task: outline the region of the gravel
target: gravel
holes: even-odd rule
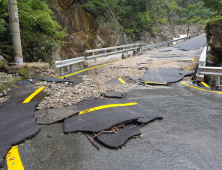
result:
[[[83,82],[74,86],[73,85],[72,83],[59,83],[51,82],[53,83],[45,82],[37,83],[36,86],[43,86],[45,87],[44,92],[51,95],[46,96],[44,100],[38,105],[37,109],[39,110],[46,107],[47,108],[60,108],[72,105],[77,103],[83,100],[87,99],[91,97],[103,97],[103,94],[109,91],[113,91],[117,92],[124,91],[128,88],[133,86],[136,83],[128,81],[130,82],[125,84],[105,83],[113,79],[122,78],[129,79],[129,77],[134,77],[139,76],[144,74],[144,70],[141,70],[129,68],[120,68],[108,67],[110,68],[106,68],[98,73],[94,75],[80,75],[79,78],[81,78]]]

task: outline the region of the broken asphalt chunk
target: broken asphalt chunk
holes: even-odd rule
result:
[[[30,103],[14,105],[15,106],[7,106],[2,109],[1,108],[0,115],[1,119],[0,120],[0,168],[3,166],[7,152],[9,151],[12,145],[16,145],[24,141],[25,139],[32,138],[38,134],[40,130],[40,126],[36,123],[33,117],[34,107],[40,102],[30,102]]]
[[[130,139],[135,136],[138,136],[142,134],[139,127],[138,127],[133,124],[131,124],[119,129],[116,133],[105,133],[100,135],[95,138],[96,140],[96,141],[105,146],[112,149],[116,149],[120,148],[126,144],[126,142]]]
[[[42,81],[53,82],[59,83],[62,82],[68,82],[73,83],[73,81],[65,79],[61,79],[50,77],[44,77],[43,76]]]
[[[138,118],[162,118],[158,114],[152,111],[148,108],[139,106],[126,99],[97,99],[93,100],[86,100],[81,102],[76,105],[78,109],[79,110],[83,110],[81,115],[75,116],[64,120],[64,132],[66,133],[81,132],[94,133],[98,133],[105,130],[109,130],[116,126],[123,124],[130,124],[136,122]]]
[[[110,91],[104,94],[104,96],[108,98],[122,98],[123,97],[123,93],[119,92]]]
[[[58,109],[56,109],[41,110],[39,111],[34,113],[34,116],[37,121],[38,124],[51,124],[64,120],[66,118],[78,113],[80,111],[78,111],[76,106],[71,106],[67,107]]]
[[[190,72],[184,71],[177,68],[151,68],[147,70],[143,76],[132,78],[132,80],[139,81],[143,83],[154,84],[166,84],[164,85],[171,83],[175,83],[180,81],[186,76],[190,76],[194,73]]]

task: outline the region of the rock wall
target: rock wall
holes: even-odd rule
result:
[[[79,3],[75,1],[72,5],[73,0],[58,0],[58,4],[54,5],[53,11],[57,17],[57,21],[63,28],[67,28],[68,33],[69,33],[68,37],[65,38],[66,43],[62,49],[61,50],[57,50],[55,49],[53,57],[54,60],[58,60],[59,58],[64,59],[66,59],[78,57],[83,55],[84,51],[88,48],[92,48],[94,47],[93,42],[96,37],[95,33],[98,27],[98,25],[94,16],[89,13],[83,8],[81,8]]]
[[[53,61],[64,59],[68,59],[83,56],[85,50],[90,49],[101,48],[105,47],[114,46],[118,43],[119,39],[118,31],[119,27],[118,23],[114,22],[107,22],[102,21],[95,17],[96,16],[95,12],[89,11],[88,9],[81,7],[82,1],[64,0],[59,0],[53,7],[54,12],[57,17],[57,22],[63,27],[61,28],[66,28],[69,34],[65,39],[66,44],[60,49],[54,49],[53,56],[52,54]]]
[[[139,42],[146,44],[154,44],[166,41],[173,40],[173,38],[178,38],[181,36],[179,35],[187,34],[187,26],[185,25],[179,25],[175,26],[169,25],[161,25],[156,28],[157,31],[154,35],[153,32],[144,32],[140,38],[142,40]],[[190,35],[196,33],[202,30],[202,28],[198,26],[190,26],[189,36]]]
[[[207,35],[207,42],[208,44],[211,48],[209,55],[209,56],[213,56],[217,59],[216,60],[218,65],[222,64],[222,17],[220,18],[214,19],[209,21],[206,26],[205,31]]]
[[[57,22],[64,28],[66,28],[69,34],[65,39],[66,44],[60,49],[54,49],[52,56],[52,63],[55,61],[73,58],[83,56],[85,50],[90,49],[101,48],[113,46],[118,45],[123,45],[132,43],[139,42],[146,44],[153,44],[165,41],[171,40],[175,37],[179,37],[180,34],[186,34],[186,26],[175,26],[175,27],[167,25],[165,26],[160,25],[151,32],[145,32],[141,34],[142,36],[134,38],[128,36],[120,31],[121,27],[114,17],[112,21],[105,21],[99,19],[99,14],[86,8],[80,7],[86,1],[80,0],[75,1],[71,0],[58,0],[58,2],[53,5],[53,10],[57,18]],[[199,31],[199,28],[191,25],[190,30],[190,34],[192,34]]]

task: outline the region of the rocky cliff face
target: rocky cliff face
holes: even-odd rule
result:
[[[83,8],[79,7],[80,3],[76,2],[72,4],[73,0],[59,0],[57,4],[55,6],[54,4],[54,9],[53,9],[57,17],[57,21],[63,28],[67,28],[67,30],[69,34],[67,38],[64,40],[67,42],[63,48],[60,50],[56,52],[58,52],[57,56],[59,56],[63,59],[66,59],[78,57],[83,55],[84,50],[85,50],[90,47],[94,47],[93,42],[95,38],[96,40],[96,35],[95,33],[98,27],[98,25],[94,16],[89,13]]]
[[[221,18],[215,19],[208,22],[206,27],[205,31],[207,35],[207,40],[208,44],[211,48],[210,55],[214,56],[217,59],[213,60],[217,62],[217,64],[221,64],[222,62],[222,16]]]
[[[64,59],[68,59],[83,56],[85,50],[90,49],[101,48],[105,47],[114,46],[118,43],[120,35],[118,33],[119,25],[114,22],[111,23],[102,21],[95,17],[96,16],[95,12],[89,10],[85,8],[81,7],[82,1],[64,0],[58,0],[57,4],[54,5],[53,11],[57,17],[57,21],[63,28],[67,28],[69,35],[65,38],[66,44],[62,49],[55,49],[52,57],[54,61]]]
[[[83,56],[85,50],[90,49],[100,48],[139,42],[143,44],[153,44],[165,41],[171,40],[175,37],[179,37],[179,34],[186,34],[186,26],[174,26],[176,27],[168,26],[157,26],[156,33],[144,32],[141,37],[131,38],[122,33],[121,36],[121,27],[114,17],[112,21],[105,21],[100,19],[100,14],[95,11],[86,8],[80,7],[86,1],[80,0],[75,1],[71,0],[58,0],[58,2],[53,5],[53,11],[57,17],[57,21],[63,28],[67,28],[69,35],[65,39],[66,43],[62,49],[55,49],[52,56],[53,61],[73,58]],[[190,29],[190,34],[197,32],[199,28],[192,25]]]

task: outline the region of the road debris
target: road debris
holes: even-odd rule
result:
[[[91,143],[100,151],[102,150],[92,141],[92,140],[86,133],[85,134]]]
[[[48,157],[42,160],[42,162],[46,161],[52,154],[59,150],[59,148],[56,148]]]

